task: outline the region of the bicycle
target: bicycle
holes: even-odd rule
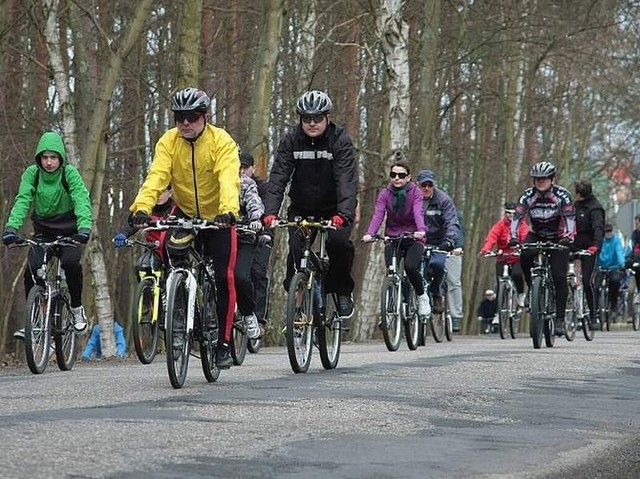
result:
[[[616,312],[617,316],[623,320],[623,322],[632,322],[632,306],[630,303],[630,299],[632,299],[629,286],[631,277],[633,274],[632,270],[624,269],[624,273],[622,277],[621,285],[618,296],[617,308]]]
[[[132,247],[141,246],[145,251],[140,259],[137,271],[139,281],[133,298],[132,319],[132,330],[136,355],[142,364],[150,364],[156,356],[159,333],[159,326],[163,321],[165,313],[166,294],[165,287],[165,271],[161,259],[154,253],[160,243],[126,239],[124,247]]]
[[[70,306],[70,298],[65,279],[65,274],[59,257],[61,246],[78,246],[68,237],[59,237],[51,242],[37,238],[31,239],[24,238],[10,247],[41,247],[44,253],[41,266],[35,271],[34,285],[28,293],[26,303],[26,311],[24,339],[27,363],[30,370],[33,374],[40,374],[44,372],[48,364],[50,353],[50,344],[53,336],[55,347],[56,362],[60,370],[67,371],[72,370],[77,354],[77,343]]]
[[[531,270],[530,305],[530,332],[535,350],[541,348],[543,332],[547,348],[555,345],[554,320],[556,316],[555,303],[555,287],[549,263],[549,256],[553,250],[565,250],[565,247],[552,242],[539,241],[531,243],[524,243],[520,245],[522,250],[535,250],[534,264]]]
[[[219,338],[219,326],[216,308],[216,295],[214,274],[212,261],[204,259],[202,246],[195,238],[188,247],[188,253],[185,257],[177,258],[168,257],[168,272],[166,281],[167,301],[165,321],[165,342],[167,369],[170,382],[175,389],[181,388],[184,384],[187,375],[188,363],[194,341],[199,342],[199,350],[203,373],[208,382],[214,382],[219,378],[220,370],[215,361],[215,351]],[[199,219],[171,217],[153,222],[143,231],[160,230],[182,230],[196,236],[199,231],[207,229],[220,229],[215,223]]]
[[[522,311],[517,302],[517,290],[514,282],[510,275],[510,266],[507,262],[502,265],[502,273],[498,279],[498,293],[497,297],[498,305],[498,313],[499,331],[501,339],[507,339],[507,328],[512,339],[516,339],[519,327]],[[485,258],[505,256],[520,256],[516,253],[506,254],[500,250],[484,254]]]
[[[405,233],[398,236],[372,236],[371,242],[382,241],[393,248],[391,262],[387,269],[387,275],[382,284],[381,291],[380,323],[386,347],[390,351],[397,351],[400,344],[402,330],[404,329],[406,342],[410,350],[416,350],[418,346],[419,323],[418,306],[416,293],[407,276],[404,267],[404,258],[399,258],[400,249],[404,240],[415,240],[413,233]]]
[[[609,284],[611,271],[598,266],[596,269],[596,276],[597,280],[596,283],[598,292],[595,298],[596,304],[595,302],[596,317],[600,324],[600,330],[603,331],[605,330],[610,331],[611,315],[611,310],[609,294]]]
[[[640,291],[637,287],[633,295],[631,314],[631,319],[632,327],[634,331],[638,331],[640,328]],[[635,270],[640,264],[636,263],[632,264],[631,274],[635,276]]]
[[[295,228],[303,237],[303,253],[296,272],[291,279],[288,291],[286,307],[285,330],[287,349],[290,365],[294,373],[306,373],[311,361],[313,343],[317,341],[321,362],[325,369],[333,369],[337,366],[340,356],[342,333],[347,329],[342,326],[343,318],[337,314],[337,293],[327,293],[326,277],[329,266],[329,259],[326,247],[328,231],[336,228],[327,220],[317,220],[313,217],[304,218],[296,217],[291,221],[279,220],[275,227],[284,228]],[[317,235],[319,238],[319,250],[314,252],[312,245]]]
[[[439,343],[443,341],[446,335],[448,341],[452,333],[452,322],[448,312],[448,300],[446,276],[446,267],[441,289],[443,311],[438,313],[433,311],[434,299],[431,289],[431,284],[433,280],[432,274],[428,267],[432,253],[437,253],[450,254],[446,251],[437,249],[437,247],[432,245],[426,245],[420,269],[425,291],[429,296],[429,300],[432,307],[431,314],[426,322],[419,323],[418,340],[418,345],[425,346],[429,328],[435,341]]]
[[[569,341],[574,341],[577,330],[580,327],[587,341],[593,341],[595,332],[589,320],[589,308],[586,296],[584,294],[584,288],[581,279],[580,271],[575,264],[575,260],[579,260],[587,256],[593,256],[588,250],[580,250],[570,254],[569,267],[567,275],[568,293],[565,314],[565,338]]]

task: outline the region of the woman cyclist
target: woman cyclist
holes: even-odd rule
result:
[[[534,163],[530,171],[533,182],[533,186],[524,191],[517,202],[516,209],[511,225],[509,246],[514,247],[519,243],[517,234],[519,226],[525,216],[529,216],[530,224],[530,229],[525,241],[527,243],[541,241],[555,243],[569,247],[575,234],[575,209],[569,191],[558,185],[554,184],[556,169],[554,165],[545,161]],[[564,335],[564,317],[568,292],[567,277],[569,248],[551,251],[549,260],[556,293],[556,312],[555,331],[557,335]],[[521,262],[527,286],[531,287],[531,270],[534,261],[535,251],[531,250],[524,250],[521,254]]]
[[[425,227],[422,209],[422,193],[417,185],[411,181],[410,170],[409,166],[403,162],[395,162],[390,169],[390,178],[389,183],[378,195],[373,216],[365,234],[362,238],[363,242],[371,241],[378,231],[386,215],[386,223],[385,234],[389,236],[397,236],[407,233],[413,234],[412,238],[402,239],[399,248],[399,254],[404,257],[404,267],[408,278],[413,286],[418,298],[418,315],[427,316],[431,313],[428,296],[425,291],[419,267],[424,250]],[[388,244],[385,250],[385,260],[388,267],[391,263],[395,248],[394,244]]]

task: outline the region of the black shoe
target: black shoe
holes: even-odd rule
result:
[[[338,315],[343,318],[350,318],[353,314],[353,302],[350,295],[338,295],[337,300],[338,300],[337,309]]]
[[[454,317],[452,319],[452,331],[455,332],[460,332],[461,328],[461,326],[462,318]]]
[[[554,332],[556,336],[562,336],[565,334],[565,330],[564,317],[563,319],[559,319],[555,321],[554,326]]]
[[[444,312],[444,309],[443,300],[442,296],[434,296],[433,300],[434,300],[433,308],[433,312],[436,313],[440,313]]]
[[[230,368],[233,364],[233,359],[230,353],[230,346],[225,343],[218,343],[215,354],[216,366],[221,369],[226,369]]]

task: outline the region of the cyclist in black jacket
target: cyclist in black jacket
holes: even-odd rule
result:
[[[509,246],[512,247],[518,244],[517,236],[518,226],[527,214],[530,221],[530,230],[524,242],[549,241],[569,247],[575,235],[575,208],[569,191],[562,187],[553,183],[556,171],[555,165],[545,161],[533,165],[530,171],[533,182],[533,187],[527,188],[519,198],[510,228],[510,237]],[[558,336],[564,334],[564,320],[568,290],[567,279],[569,250],[552,250],[549,261],[556,290],[556,312],[555,331]],[[533,265],[535,252],[530,250],[521,252],[521,263],[527,285],[531,287],[531,269]]]
[[[603,206],[592,193],[592,184],[588,181],[580,179],[575,182],[576,235],[572,247],[572,251],[588,250],[593,256],[581,258],[582,281],[590,312],[590,321],[593,325],[595,319],[593,274],[598,252],[604,236],[605,214]]]
[[[330,219],[338,229],[329,231],[327,246],[330,263],[327,281],[328,292],[335,292],[338,296],[338,313],[343,317],[350,317],[353,312],[352,292],[354,284],[351,274],[355,248],[349,238],[355,217],[357,185],[357,170],[352,141],[344,129],[331,121],[332,102],[325,92],[314,90],[305,93],[298,99],[296,109],[300,119],[299,124],[285,135],[280,142],[268,182],[269,187],[265,199],[265,214],[263,220],[266,226],[273,226],[281,206],[286,188],[290,183],[289,193],[290,203],[287,213],[288,218],[313,216],[317,219]],[[287,276],[283,285],[287,288],[302,254],[302,238],[293,231],[289,232],[289,253],[287,263]]]

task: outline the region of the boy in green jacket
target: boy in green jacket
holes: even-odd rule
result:
[[[40,236],[46,241],[54,240],[59,236],[69,237],[77,244],[87,243],[90,237],[92,222],[91,200],[87,189],[79,172],[74,166],[67,164],[66,150],[61,136],[54,132],[46,132],[41,137],[37,146],[34,165],[28,166],[22,175],[20,186],[2,236],[3,243],[7,246],[22,240],[18,232],[33,206],[31,218],[33,224],[34,236]],[[62,246],[60,255],[62,267],[65,272],[70,299],[75,332],[83,335],[87,327],[87,319],[81,302],[83,278],[80,248],[75,246]],[[35,271],[42,263],[44,252],[41,247],[30,248],[28,256],[28,266],[23,277],[26,296],[34,284]]]

